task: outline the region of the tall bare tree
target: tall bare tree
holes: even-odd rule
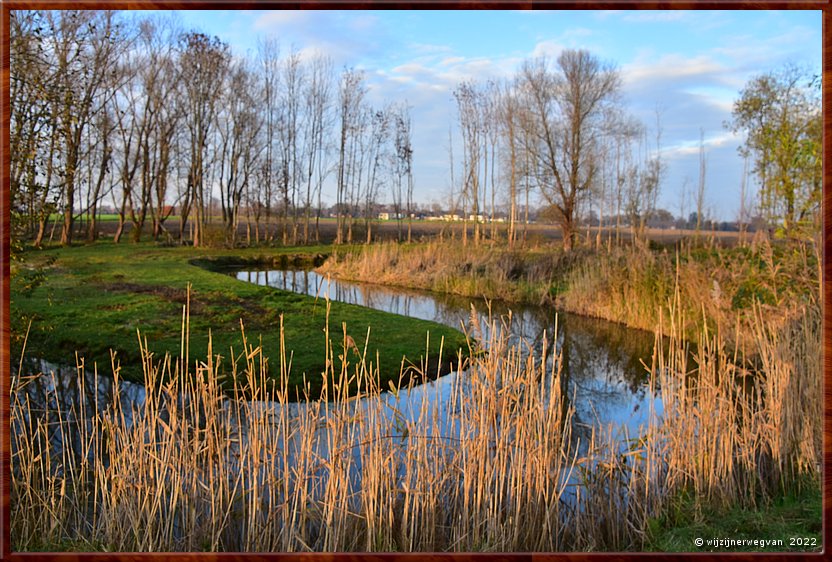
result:
[[[363,72],[352,69],[346,69],[342,72],[339,88],[339,104],[340,136],[336,200],[337,228],[335,244],[342,244],[345,240],[345,225],[348,191],[350,187],[350,163],[354,163],[355,145],[358,141],[362,116],[363,101],[366,91]]]
[[[46,49],[53,55],[52,87],[56,88],[59,107],[56,122],[62,146],[63,220],[61,235],[61,243],[66,246],[72,242],[78,176],[82,158],[82,142],[87,129],[103,106],[103,99],[112,95],[112,90],[105,87],[118,57],[118,48],[126,43],[120,35],[122,27],[116,22],[117,12],[68,10],[57,12],[47,12],[45,20],[48,31]]]
[[[303,239],[305,244],[309,244],[309,234],[312,204],[314,199],[318,199],[316,218],[316,240],[319,239],[320,198],[323,182],[327,174],[328,167],[327,156],[328,148],[326,140],[332,123],[331,113],[332,83],[332,64],[330,59],[324,56],[316,56],[309,64],[309,78],[306,82],[306,88],[304,93],[306,118],[304,122],[306,127],[303,150],[305,161],[305,176],[306,192],[304,200],[304,228]]]
[[[552,69],[546,59],[542,58],[524,63],[521,73],[529,111],[533,117],[525,122],[531,126],[531,153],[541,194],[557,212],[563,236],[564,248],[568,251],[573,247],[576,231],[576,212],[580,203],[592,186],[599,166],[598,156],[604,121],[605,108],[617,101],[621,81],[618,71],[584,50],[564,50],[557,59],[556,68]]]
[[[482,159],[481,150],[484,142],[481,94],[476,84],[469,82],[462,82],[453,93],[457,103],[459,121],[462,138],[462,174],[460,198],[462,206],[463,230],[462,239],[463,245],[467,245],[468,235],[468,207],[469,203],[474,223],[474,245],[478,244],[480,237],[480,190],[481,182],[480,167]]]
[[[200,246],[201,234],[206,222],[206,184],[205,180],[207,152],[209,137],[215,125],[215,116],[230,58],[229,47],[216,37],[212,38],[197,32],[188,32],[181,37],[179,46],[184,119],[189,134],[188,139],[189,160],[187,175],[187,192],[180,205],[180,238],[184,237],[184,229],[192,208],[194,213],[193,223],[193,246]],[[207,198],[210,203],[210,190]]]
[[[41,245],[50,214],[56,210],[60,193],[55,170],[60,158],[58,121],[61,99],[52,73],[56,71],[46,50],[46,39],[43,32],[46,26],[46,14],[40,11],[15,11],[10,12],[10,181],[12,241],[22,236],[26,229],[35,236],[35,246]]]
[[[407,237],[408,242],[412,241],[413,190],[413,163],[412,126],[409,106],[405,104],[397,109],[394,116],[395,122],[395,161],[397,196],[393,199],[397,201],[396,208],[398,227],[398,235],[400,242],[402,238],[402,225],[401,221],[402,205],[402,185],[404,181],[405,212],[408,220]]]
[[[249,69],[246,61],[243,59],[236,62],[229,73],[229,81],[222,95],[223,111],[218,113],[219,159],[219,178],[221,210],[226,233],[226,242],[233,246],[236,242],[241,202],[258,162],[263,144],[260,138],[261,124],[256,108],[257,92],[256,76]]]

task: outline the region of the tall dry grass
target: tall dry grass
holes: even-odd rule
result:
[[[383,243],[335,253],[318,270],[341,279],[423,289],[444,293],[537,305],[553,305],[564,311],[603,319],[654,332],[676,291],[680,293],[679,304],[686,321],[682,335],[695,343],[702,329],[719,330],[730,345],[744,346],[745,341],[731,341],[737,333],[743,337],[754,332],[755,307],[760,307],[763,314],[782,320],[781,328],[798,317],[804,305],[817,306],[820,290],[818,241],[772,243],[763,233],[758,233],[750,244],[733,248],[720,248],[702,238],[683,241],[674,247],[654,250],[643,244],[594,248],[580,247],[567,253],[557,246],[517,251],[486,245],[463,247],[458,244],[436,241],[415,245]],[[732,329],[738,317],[743,329],[738,332]]]
[[[551,281],[575,259],[574,255],[540,250],[511,251],[495,246],[464,247],[457,243],[434,240],[423,244],[405,245],[389,242],[361,247],[358,251],[350,250],[335,253],[317,270],[342,279],[421,289],[470,297],[483,297],[512,302],[540,304],[548,300]]]
[[[452,378],[446,400],[422,399],[402,408],[412,389],[398,387],[383,395],[374,361],[363,349],[350,353],[346,328],[342,344],[327,349],[329,378],[339,383],[322,389],[324,400],[290,405],[287,389],[262,384],[269,375],[290,368],[285,348],[274,366],[258,344],[247,341],[223,358],[213,352],[190,364],[186,351],[187,326],[183,320],[183,358],[155,357],[140,339],[147,396],[132,403],[117,388],[104,404],[95,392],[75,401],[57,399],[58,378],[48,373],[17,377],[11,393],[12,425],[11,533],[13,550],[72,548],[130,551],[490,551],[638,550],[644,545],[650,520],[661,515],[674,495],[685,489],[701,502],[753,505],[790,488],[806,476],[818,478],[821,444],[820,314],[808,304],[788,330],[774,329],[762,312],[755,316],[758,369],[751,371],[742,357],[726,351],[722,333],[702,332],[692,361],[681,328],[687,322],[677,293],[662,319],[666,338],[658,336],[650,366],[650,390],[660,396],[648,426],[622,441],[612,428],[594,427],[587,443],[572,433],[571,412],[559,354],[528,355],[526,341],[510,345],[499,336],[509,331],[471,327],[477,337],[489,333],[488,354],[473,354],[468,373]],[[103,376],[77,360],[77,388],[87,388],[85,379]],[[223,394],[219,381],[222,363],[235,382],[231,394]],[[34,401],[30,387],[45,382],[46,401]],[[344,390],[355,381],[362,399],[349,397]],[[117,381],[120,368],[115,357],[109,368]]]

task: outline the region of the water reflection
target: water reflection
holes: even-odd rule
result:
[[[556,348],[562,353],[567,395],[575,409],[576,428],[611,424],[621,427],[633,435],[648,422],[651,409],[659,411],[661,407],[646,387],[647,371],[642,362],[648,365],[653,351],[654,337],[651,333],[630,329],[615,323],[563,313],[547,307],[509,306],[502,302],[473,299],[385,286],[338,281],[308,270],[247,270],[234,273],[237,279],[274,288],[372,308],[401,315],[432,321],[471,332],[473,318],[482,332],[476,336],[482,341],[489,342],[491,326],[501,331],[507,328],[510,343],[523,341],[527,352],[539,357],[542,352],[553,353],[552,336],[557,331]],[[440,380],[428,385],[450,386],[451,380]],[[448,392],[439,392],[440,400],[446,400]],[[491,321],[510,317],[510,321]]]
[[[384,446],[403,459],[412,446],[429,439],[437,467],[454,466],[455,443],[463,434],[470,440],[478,425],[470,423],[479,405],[476,391],[483,383],[473,384],[468,373],[452,373],[434,381],[341,404],[329,402],[287,403],[246,401],[220,397],[215,415],[218,441],[230,444],[221,458],[213,460],[232,483],[242,476],[255,482],[266,514],[287,502],[293,489],[308,485],[309,501],[318,501],[328,492],[328,472],[324,464],[309,467],[310,459],[346,458],[351,476],[345,483],[355,493],[362,488],[362,466],[376,458],[366,449],[376,435],[390,436]],[[511,342],[523,342],[525,353],[550,360],[553,348],[562,352],[563,402],[550,402],[549,379],[544,379],[543,403],[575,408],[570,436],[583,448],[598,425],[611,425],[634,437],[647,422],[651,410],[662,409],[647,387],[645,363],[652,354],[654,336],[603,321],[574,316],[539,307],[509,307],[501,303],[377,286],[330,281],[311,271],[244,271],[235,274],[238,279],[289,291],[361,305],[470,330],[479,325],[478,340],[489,343],[491,327],[506,332]],[[163,426],[150,423],[146,411],[167,422],[170,416],[203,412],[202,397],[162,392],[75,368],[65,369],[41,361],[25,366],[23,373],[47,375],[12,382],[15,415],[11,446],[13,458],[24,448],[97,460],[99,470],[110,466],[109,454],[128,446],[161,447]],[[488,429],[490,442],[510,443],[516,427],[508,420],[495,419]],[[255,429],[269,436],[268,445],[252,453],[247,444]],[[184,540],[188,530],[180,514],[172,514],[175,538]],[[122,419],[125,431],[109,436],[103,429],[109,419]],[[256,457],[254,474],[237,453]],[[401,482],[410,478],[403,463],[397,465]],[[287,480],[275,487],[276,473]],[[120,439],[124,442],[107,445],[106,439]],[[212,463],[204,469],[208,475],[216,468]],[[49,427],[45,435],[32,427]]]

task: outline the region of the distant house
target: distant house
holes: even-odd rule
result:
[[[378,218],[381,220],[390,220],[390,213],[386,212],[383,212],[378,214]]]
[[[176,210],[175,211],[175,206],[171,205],[166,205],[162,207],[161,216],[162,220],[166,219],[172,215],[175,214]]]

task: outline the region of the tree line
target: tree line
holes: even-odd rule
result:
[[[617,241],[625,224],[635,240],[643,241],[648,221],[658,213],[657,204],[667,166],[662,151],[662,112],[658,107],[651,127],[629,114],[621,93],[622,75],[612,64],[603,62],[587,51],[566,49],[554,60],[544,57],[525,60],[513,77],[500,81],[464,82],[454,91],[462,153],[456,161],[450,148],[452,190],[448,205],[472,219],[474,244],[488,235],[487,213],[494,217],[497,198],[502,198],[509,214],[508,245],[517,241],[518,208],[529,209],[529,193],[535,193],[545,208],[544,215],[561,227],[566,250],[576,242],[577,226],[591,215],[596,226],[613,228]],[[817,231],[822,189],[822,125],[819,77],[794,64],[751,78],[732,107],[732,118],[723,125],[743,137],[739,151],[747,164],[740,188],[740,209],[736,221],[742,231],[759,217],[787,237]],[[681,185],[681,215],[686,216],[686,198],[691,206],[690,221],[697,232],[715,224],[706,208],[707,156],[703,130],[699,133],[699,176],[696,190],[690,193]],[[758,199],[753,202],[747,184],[749,161],[759,184]],[[463,244],[468,242],[468,228],[463,229]],[[454,163],[462,170],[454,176]]]
[[[84,218],[86,241],[98,238],[97,209],[109,202],[119,217],[114,241],[119,242],[128,223],[135,241],[146,232],[200,245],[216,235],[233,244],[243,223],[248,241],[275,240],[293,244],[318,240],[323,182],[334,175],[338,213],[337,242],[353,241],[353,222],[362,216],[367,224],[382,190],[388,190],[401,214],[409,216],[413,203],[412,130],[409,107],[403,103],[374,108],[366,100],[366,78],[361,71],[346,67],[339,74],[326,56],[302,57],[298,51],[282,54],[276,40],[262,40],[253,56],[235,57],[225,42],[196,31],[182,31],[174,18],[159,16],[137,19],[115,11],[15,11],[11,13],[11,186],[15,233],[42,245],[49,224],[60,229],[60,243],[69,245],[78,234],[76,224]],[[214,196],[220,200],[221,214],[219,226],[209,210]],[[170,225],[174,207],[178,221]]]
[[[411,107],[404,101],[375,107],[368,103],[366,74],[354,68],[335,69],[329,57],[282,51],[275,39],[260,40],[255,53],[237,57],[221,39],[181,28],[175,18],[161,15],[139,18],[120,11],[11,11],[10,146],[13,239],[31,238],[36,246],[58,235],[63,245],[80,236],[92,242],[99,236],[99,212],[104,205],[117,211],[116,243],[121,240],[129,224],[133,241],[147,235],[197,246],[220,240],[225,243],[276,241],[287,245],[319,241],[325,187],[334,186],[337,243],[356,242],[360,232],[371,241],[374,215],[382,198],[392,201],[400,241],[412,237],[410,218],[415,212]],[[507,243],[514,246],[534,197],[563,231],[564,247],[573,247],[581,218],[597,215],[599,226],[613,227],[618,237],[624,223],[641,240],[649,218],[654,215],[666,168],[662,150],[662,112],[657,109],[654,124],[648,126],[630,114],[623,99],[621,71],[584,50],[563,50],[557,58],[528,58],[509,79],[459,83],[453,93],[457,134],[449,127],[449,190],[446,208],[461,215],[463,244],[501,237],[494,216],[499,205],[508,210]],[[740,215],[751,216],[750,206],[788,234],[817,223],[820,204],[822,128],[819,79],[793,65],[753,78],[740,93],[726,127],[745,136],[740,151],[760,185],[759,196],[753,204],[743,180]],[[702,135],[696,209],[697,229],[703,217],[706,157]],[[220,215],[210,212],[218,198]]]
[[[655,210],[664,167],[661,156],[661,124],[658,115],[654,142],[649,139],[647,127],[628,113],[621,97],[621,75],[614,66],[600,60],[586,50],[564,50],[554,61],[544,57],[526,60],[514,76],[505,80],[481,83],[463,82],[454,92],[462,141],[461,176],[451,180],[455,189],[454,204],[462,209],[462,216],[474,216],[473,239],[475,244],[487,233],[478,220],[485,208],[493,215],[500,184],[509,206],[508,244],[513,245],[517,239],[518,207],[528,208],[529,194],[533,192],[548,206],[550,217],[560,225],[566,250],[574,246],[579,218],[587,211],[586,206],[594,203],[603,223],[604,216],[615,216],[620,230],[620,217],[626,213],[637,235],[643,233],[647,217]],[[524,196],[525,206],[518,203]]]

